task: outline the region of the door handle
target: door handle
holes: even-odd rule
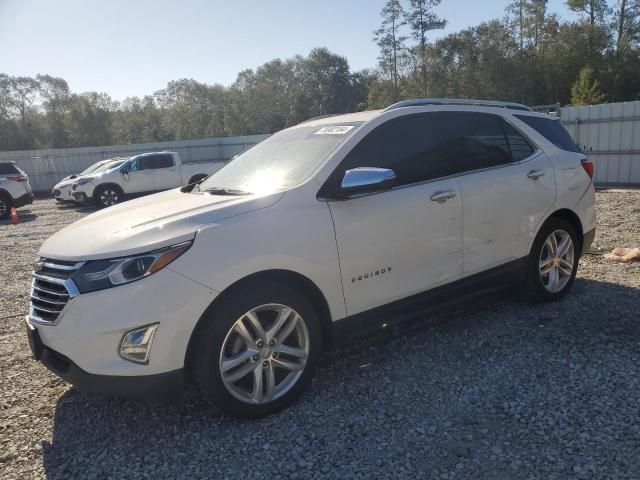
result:
[[[543,170],[531,170],[527,175],[527,177],[531,179],[536,180],[541,177],[545,175],[545,171]]]
[[[440,191],[435,193],[430,196],[430,200],[435,202],[442,203],[443,203],[450,199],[455,197],[456,196],[456,192],[452,191]]]

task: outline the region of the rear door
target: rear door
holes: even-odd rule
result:
[[[334,223],[347,311],[351,315],[386,304],[452,281],[462,274],[461,255],[462,203],[456,180],[447,177],[447,158],[437,141],[430,114],[420,114],[393,119],[376,128],[353,149],[328,180],[329,189],[337,187],[346,170],[362,167],[392,168],[396,174],[397,184],[392,190],[329,203]]]
[[[456,148],[459,163],[457,181],[461,191],[463,204],[463,244],[462,253],[464,274],[468,275],[524,257],[543,217],[555,202],[556,188],[552,165],[544,153],[533,146],[527,138],[498,115],[463,112],[441,112],[437,123],[441,138]]]
[[[182,185],[179,168],[176,164],[172,154],[168,153],[162,153],[155,156],[154,157],[152,166],[154,179],[155,190],[165,190],[177,187]]]

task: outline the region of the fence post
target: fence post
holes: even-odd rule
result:
[[[48,190],[51,190],[56,183],[56,182],[53,165],[51,158],[51,155],[46,155],[45,158],[47,159],[47,163],[49,168],[51,183],[48,187]]]

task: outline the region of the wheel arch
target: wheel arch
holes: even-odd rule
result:
[[[559,218],[564,220],[570,223],[574,228],[578,237],[579,245],[577,250],[579,253],[582,249],[582,245],[584,238],[584,233],[582,223],[580,219],[576,213],[569,209],[564,208],[555,211],[550,215],[547,218],[543,224],[547,222],[550,218]]]
[[[4,189],[0,189],[0,197],[5,197],[12,205],[13,203],[13,198],[11,194],[6,190]]]
[[[125,195],[125,193],[122,187],[118,184],[114,182],[104,182],[106,183],[101,183],[95,186],[93,191],[93,195],[94,199],[95,199],[99,191],[104,188],[107,187],[115,188],[116,189],[124,195]]]
[[[288,270],[273,269],[257,272],[240,279],[223,290],[210,304],[200,317],[190,337],[185,354],[184,364],[187,371],[191,371],[191,360],[193,356],[194,339],[198,337],[198,333],[206,318],[220,303],[240,289],[252,284],[257,285],[269,282],[276,282],[290,285],[304,295],[311,302],[319,317],[323,336],[323,349],[327,350],[333,344],[332,331],[332,322],[328,302],[319,287],[307,277],[299,273]]]

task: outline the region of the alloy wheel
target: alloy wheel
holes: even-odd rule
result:
[[[236,398],[246,403],[255,404],[262,404],[270,402],[284,395],[294,387],[304,370],[308,360],[310,346],[308,328],[303,318],[293,308],[280,304],[266,304],[254,308],[242,315],[233,325],[227,334],[223,343],[219,359],[219,370],[224,385],[228,392]]]
[[[561,292],[570,280],[573,272],[575,257],[575,251],[574,244],[570,235],[564,230],[559,229],[550,234],[543,245],[539,261],[539,272],[544,288],[551,293]]]
[[[115,190],[108,189],[103,191],[100,195],[100,201],[102,205],[107,206],[111,206],[117,204],[119,199],[118,194]]]
[[[0,217],[4,216],[6,214],[8,210],[6,202],[4,200],[0,199]]]

